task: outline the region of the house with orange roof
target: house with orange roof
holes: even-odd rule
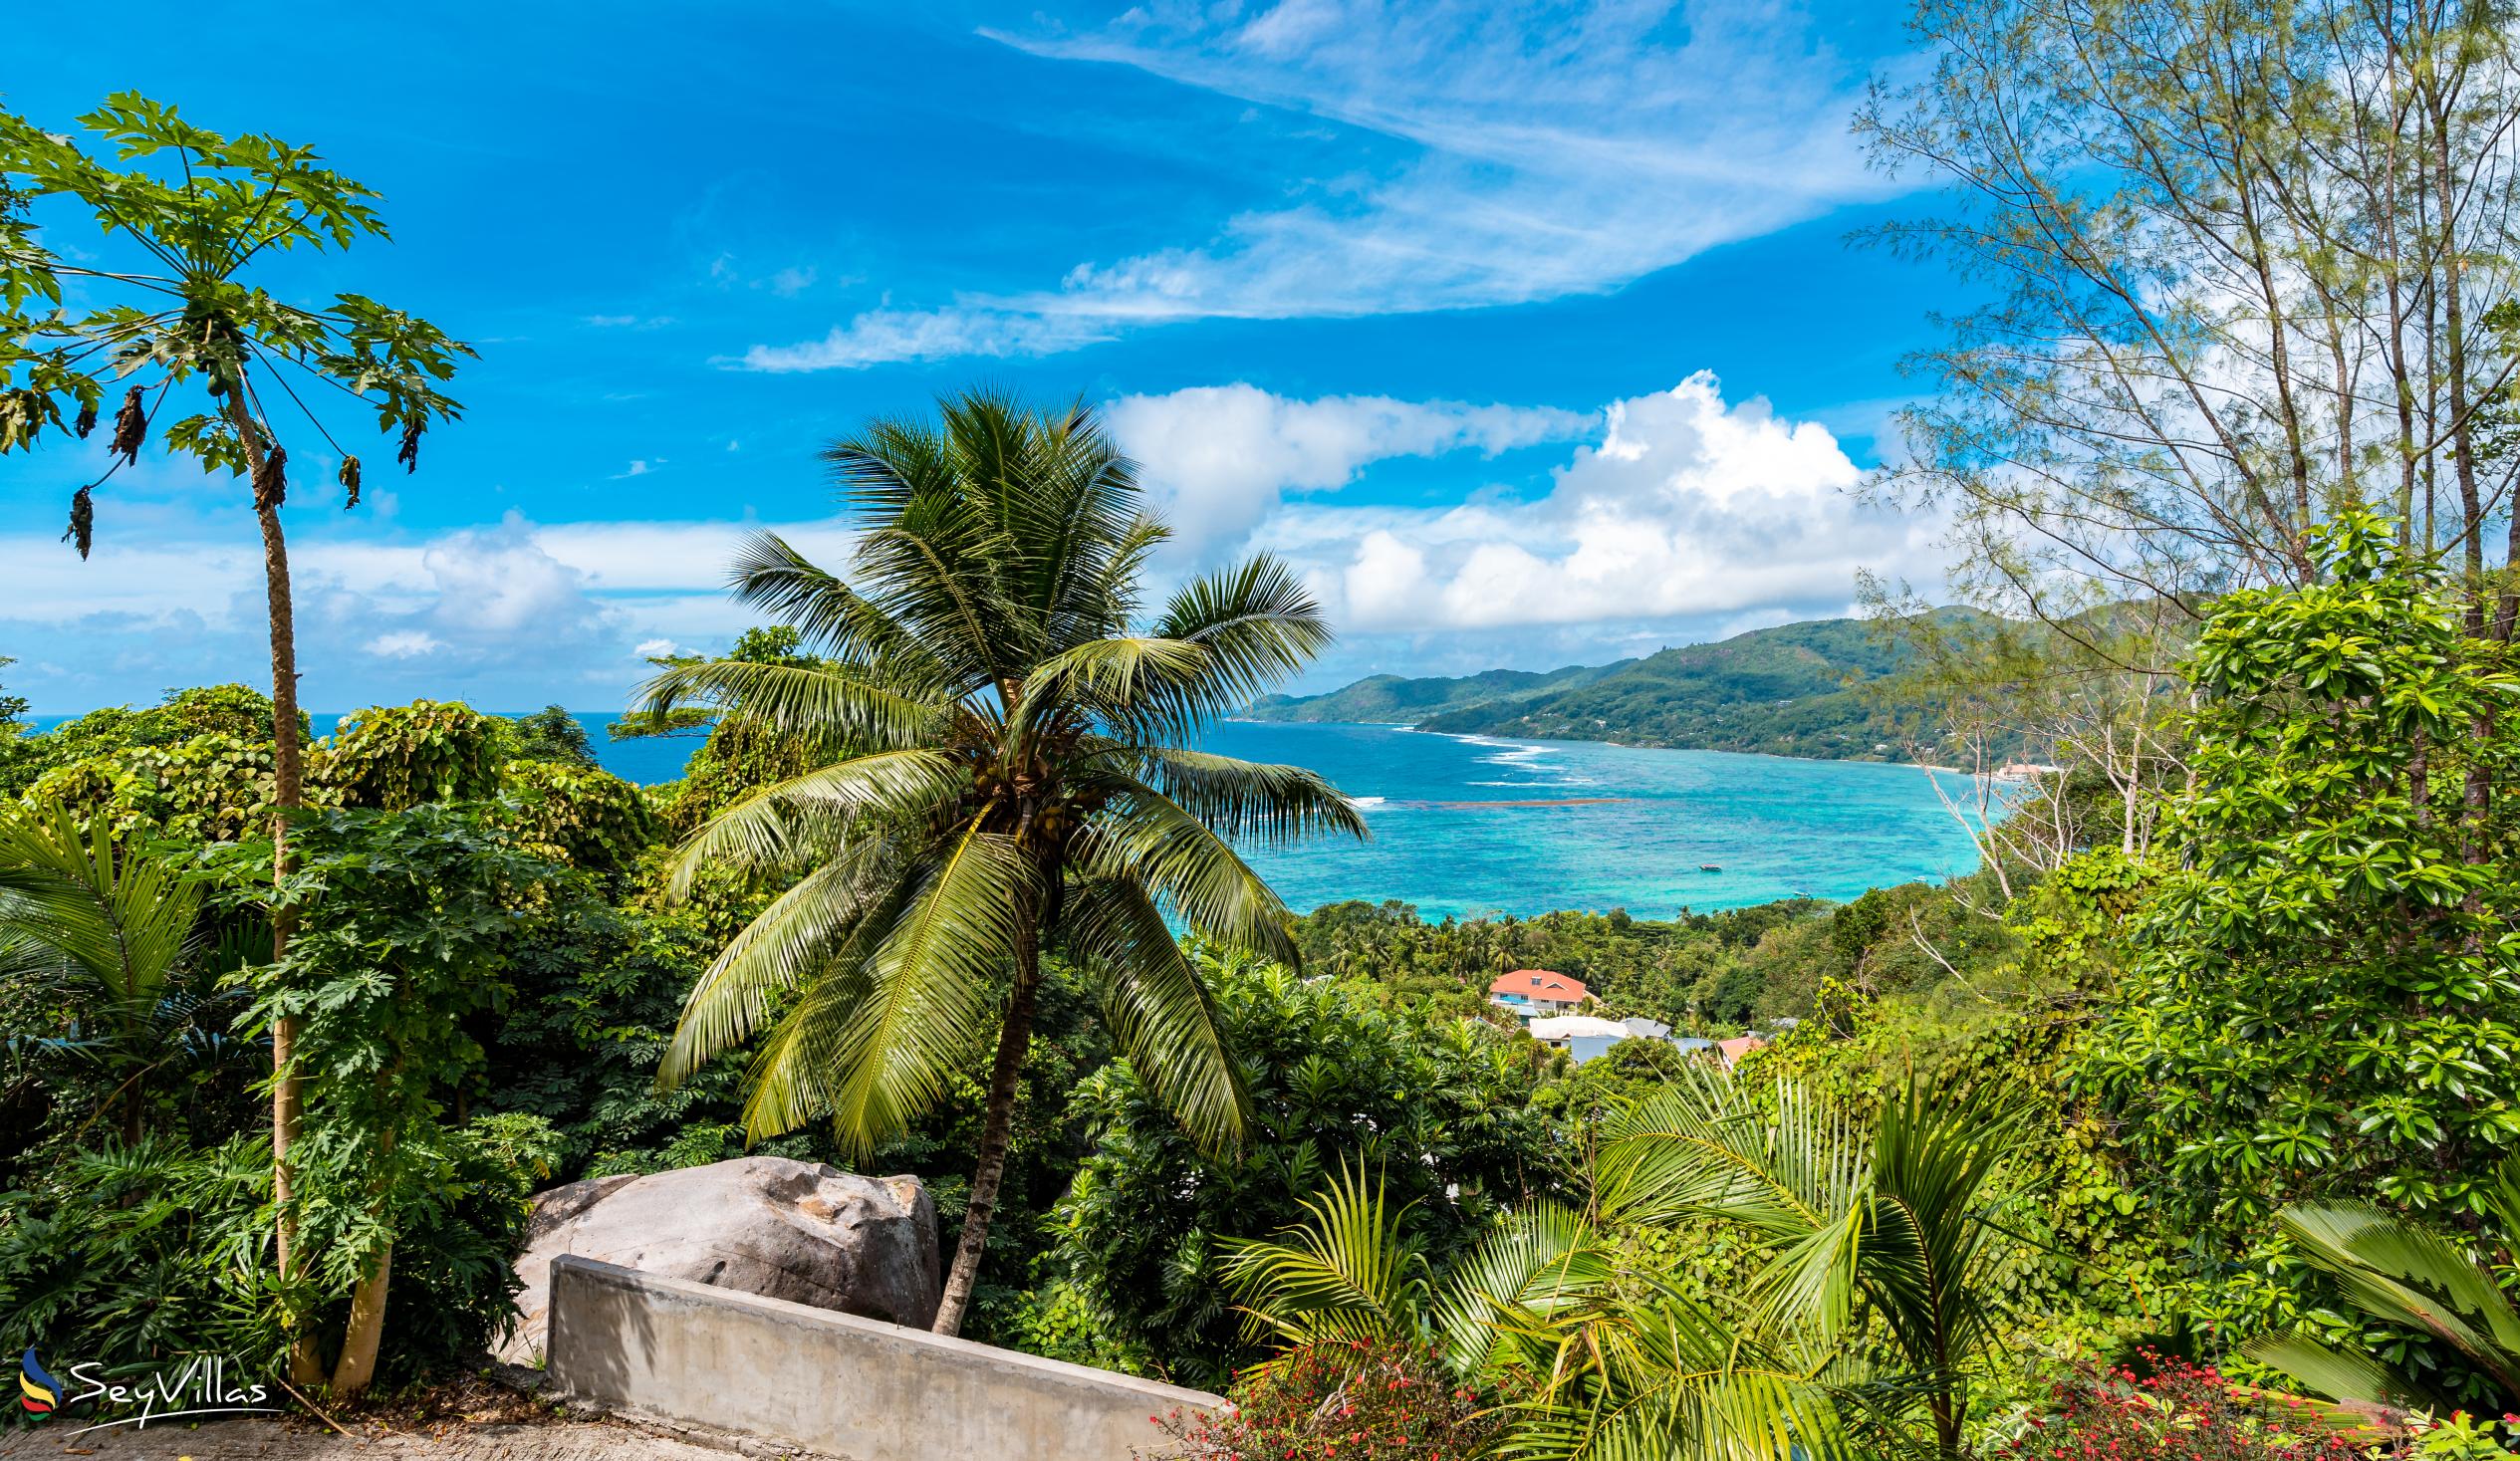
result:
[[[1717,1042],[1715,1049],[1724,1068],[1729,1071],[1750,1054],[1766,1047],[1768,1042],[1753,1033]]]
[[[1579,979],[1547,970],[1523,969],[1498,976],[1490,985],[1489,994],[1492,1002],[1511,1010],[1526,1021],[1536,1017],[1562,1014],[1575,1008],[1591,997],[1587,986]]]

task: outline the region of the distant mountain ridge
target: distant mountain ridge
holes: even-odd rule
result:
[[[1418,723],[1428,716],[1486,706],[1515,703],[1599,681],[1638,661],[1625,660],[1602,666],[1570,666],[1547,672],[1493,669],[1466,676],[1411,678],[1388,673],[1371,676],[1334,691],[1310,697],[1264,696],[1244,712],[1245,718],[1257,720],[1363,723]]]
[[[1652,747],[1737,751],[1831,759],[1907,761],[1911,744],[1933,738],[1914,707],[1880,703],[1861,687],[1897,671],[1903,655],[1893,642],[1864,620],[1841,618],[1792,623],[1599,666],[1571,666],[1544,673],[1496,669],[1458,678],[1376,675],[1320,696],[1266,696],[1243,712],[1251,720],[1405,724],[1437,733],[1602,741]]]

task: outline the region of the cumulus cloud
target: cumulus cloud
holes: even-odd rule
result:
[[[1565,8],[1428,0],[1399,7],[1371,0],[1287,0],[1255,10],[1172,1],[1134,7],[1107,27],[1078,33],[990,33],[1034,56],[1121,65],[1291,115],[1306,132],[1326,122],[1345,128],[1361,172],[1286,178],[1280,197],[1225,220],[1212,237],[1075,266],[1053,285],[866,311],[809,343],[755,346],[741,361],[752,369],[807,370],[965,356],[1043,355],[1098,343],[1137,326],[1200,318],[1333,318],[1513,304],[1611,290],[1720,243],[1756,236],[1890,186],[1866,170],[1845,126],[1864,75],[1811,28],[1774,8],[1598,2]]]
[[[1821,612],[1848,603],[1857,572],[1869,569],[1931,579],[1938,569],[1936,526],[1862,507],[1847,494],[1863,473],[1823,425],[1780,418],[1760,399],[1728,405],[1714,376],[1701,371],[1669,390],[1610,404],[1602,436],[1553,472],[1547,493],[1522,501],[1490,496],[1431,510],[1294,502],[1263,522],[1253,539],[1300,564],[1342,627],[1361,633],[1411,633],[1725,618],[1744,627],[1816,607]]]
[[[1373,462],[1398,457],[1432,457],[1469,449],[1487,456],[1543,442],[1572,439],[1588,431],[1594,418],[1567,410],[1443,401],[1412,402],[1378,396],[1283,397],[1244,382],[1123,397],[1108,405],[1106,419],[1122,447],[1141,463],[1150,493],[1184,545],[1200,545],[1248,532],[1285,495],[1343,487]]]
[[[530,524],[514,516],[492,529],[458,531],[437,540],[421,551],[421,566],[431,581],[434,601],[426,612],[433,628],[460,641],[511,645],[527,637],[546,643],[580,634],[601,623],[605,610],[590,598],[586,574],[552,556]]]

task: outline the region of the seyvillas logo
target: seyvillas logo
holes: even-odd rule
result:
[[[44,1368],[35,1349],[31,1345],[22,1354],[20,1383],[22,1410],[41,1418],[48,1418],[62,1403],[63,1389],[61,1383]]]
[[[46,1369],[33,1346],[22,1354],[20,1382],[22,1410],[39,1421],[75,1407],[87,1407],[80,1413],[101,1417],[67,1434],[72,1435],[128,1425],[144,1428],[149,1422],[216,1414],[277,1413],[264,1384],[232,1382],[224,1357],[198,1355],[179,1366],[150,1373],[137,1379],[105,1377],[101,1363],[91,1362],[70,1366],[67,1385]],[[137,1414],[115,1414],[135,1407]]]

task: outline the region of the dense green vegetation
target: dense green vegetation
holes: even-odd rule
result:
[[[1200,1461],[1969,1458],[2479,1461],[2520,1451],[2520,522],[2512,513],[2515,337],[2508,119],[2520,113],[2520,29],[2504,7],[2054,7],[1930,0],[1915,19],[1938,64],[1876,94],[1860,124],[1878,152],[1956,184],[1958,215],[1891,229],[1995,290],[1922,365],[1937,383],[1882,493],[1948,512],[1962,609],[1791,626],[1591,671],[1377,683],[1271,714],[1422,712],[1429,727],[1868,756],[2032,743],[2072,761],[1976,825],[1985,865],[1957,881],[1645,922],[1620,912],[1432,922],[1370,893],[1296,917],[1238,857],[1237,842],[1356,831],[1354,813],[1313,774],[1182,751],[1199,727],[1298,669],[1330,633],[1294,576],[1264,557],[1141,605],[1140,577],[1162,537],[1092,414],[950,397],[940,423],[881,422],[833,449],[859,546],[836,572],[763,538],[737,567],[761,626],[717,656],[666,659],[626,732],[706,734],[680,783],[638,789],[603,772],[565,714],[494,718],[446,700],[366,709],[307,743],[278,532],[286,460],[247,396],[247,341],[370,396],[411,452],[461,347],[356,296],[309,316],[233,280],[255,249],[378,233],[361,190],[268,138],[231,142],[131,98],[88,120],[129,171],[0,115],[0,451],[93,427],[109,370],[201,381],[216,407],[170,427],[167,448],[251,479],[273,566],[274,687],[198,686],[31,735],[0,691],[0,1344],[136,1370],[203,1353],[348,1398],[470,1363],[513,1317],[511,1256],[539,1188],[767,1152],[924,1178],[956,1248],[941,1327],[1044,1353],[1233,1389],[1235,1414],[1167,1423]],[[20,194],[98,209],[125,194],[171,267],[183,332],[147,310],[71,314]],[[1771,1039],[1734,1063],[1638,1038],[1579,1068],[1484,998],[1495,973],[1537,964],[1585,979],[1597,1012]],[[128,465],[152,426],[114,432]]]
[[[2508,775],[2520,720],[2482,713],[2514,690],[2506,649],[2461,631],[2452,599],[2374,520],[2347,516],[2325,536],[2320,584],[2229,597],[2183,667],[2199,694],[2180,731],[2192,783],[2161,799],[2159,841],[1824,904],[1806,900],[1658,921],[1580,913],[1429,923],[1401,904],[1341,902],[1286,924],[1276,951],[1183,945],[1236,1083],[1241,1139],[1208,1140],[1112,1013],[1104,955],[1056,936],[1042,946],[1029,1038],[999,1119],[1006,1150],[964,1332],[1056,1355],[1244,1390],[1261,1415],[1352,1333],[1378,1365],[1430,1366],[1469,1397],[1441,1434],[1509,1436],[1553,1454],[1765,1427],[1818,1453],[1981,1450],[2017,1408],[2059,1393],[2114,1426],[2124,1407],[2073,1366],[2165,1345],[2264,1380],[2385,1403],[2487,1402],[2511,1393],[2500,1359],[2410,1319],[2402,1285],[2358,1274],[2422,1237],[2434,1274],[2469,1242],[2502,1243],[2518,1134],[2500,1117],[2497,1008],[2520,983],[2503,898],[2514,825],[2468,793]],[[16,803],[0,833],[0,945],[9,961],[0,1342],[129,1361],[209,1349],[282,1365],[291,1338],[394,1381],[445,1366],[497,1332],[527,1193],[565,1179],[708,1163],[752,1149],[922,1175],[955,1236],[971,1231],[973,1157],[990,1139],[997,1028],[980,1021],[935,1045],[939,1095],[867,1140],[819,1119],[747,1140],[750,1049],[731,1048],[660,1087],[678,1023],[779,883],[677,851],[814,770],[809,739],[758,714],[722,711],[682,783],[641,791],[585,766],[544,714],[509,722],[436,701],[365,711],[314,746],[292,879],[268,883],[269,701],[229,685],[98,713],[10,744]],[[1494,973],[1528,965],[1585,978],[1604,1012],[1775,1039],[1732,1075],[1646,1040],[1577,1069],[1483,1001]],[[266,1031],[288,1014],[320,1070],[389,1071],[389,1080],[309,1081],[298,1229],[317,1258],[285,1279],[272,1262]],[[804,636],[760,633],[719,664],[828,674]],[[1901,1267],[1926,1252],[1970,1277],[1948,1306],[1915,1309]],[[969,997],[1006,1010],[1016,971],[992,960]],[[268,931],[275,897],[296,909],[295,938],[275,957]],[[359,1324],[389,1273],[391,1322]],[[1551,1352],[1589,1356],[1545,1382]]]
[[[1341,902],[1317,909],[1298,926],[1305,969],[1383,985],[1400,996],[1475,1013],[1492,978],[1518,968],[1543,968],[1578,977],[1608,1015],[1654,1018],[1686,1033],[1729,1035],[1808,1012],[1828,979],[1871,994],[1931,987],[1944,977],[1937,957],[1981,964],[2008,942],[2000,922],[1967,913],[1965,900],[1999,896],[1991,877],[1980,874],[1943,889],[1919,883],[1871,891],[1845,906],[1801,898],[1662,921],[1574,911],[1428,923],[1403,903]]]
[[[1542,675],[1500,670],[1464,677],[1409,679],[1385,674],[1312,697],[1265,696],[1240,712],[1250,719],[1411,724],[1429,732],[1603,741],[1630,745],[1863,760],[1938,760],[1951,754],[1937,723],[1919,706],[1878,692],[1901,668],[1908,651],[1900,637],[1863,619],[1831,619],[1749,631],[1720,642],[1662,649],[1650,656],[1595,667],[1570,667]],[[1972,616],[1956,609],[1940,615],[1964,628]]]

